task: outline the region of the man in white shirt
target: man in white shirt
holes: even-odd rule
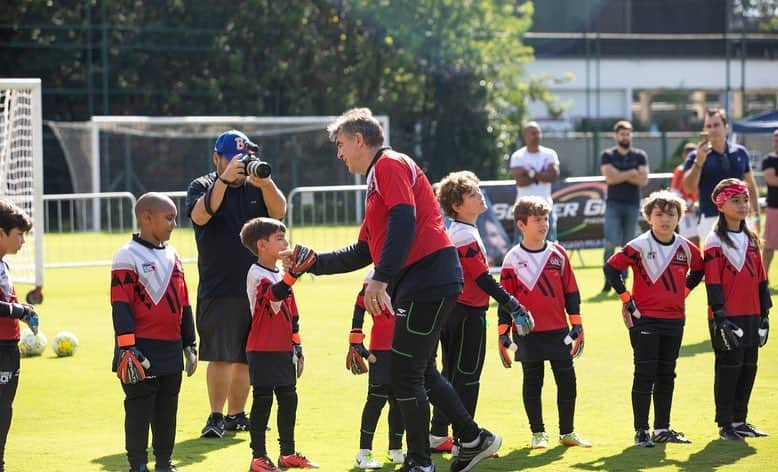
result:
[[[510,164],[512,174],[517,184],[517,199],[526,196],[538,196],[547,200],[552,209],[549,215],[549,231],[546,239],[556,242],[557,236],[557,217],[553,209],[551,185],[559,178],[559,160],[555,150],[540,145],[542,134],[539,124],[533,120],[524,126],[523,133],[523,139],[525,146],[512,153]],[[517,242],[520,242],[522,238],[520,233],[517,229]]]

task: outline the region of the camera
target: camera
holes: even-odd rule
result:
[[[247,175],[251,175],[260,178],[268,178],[271,174],[271,165],[258,157],[253,153],[259,153],[260,147],[252,143],[247,146],[250,153],[241,158],[240,162],[244,163]]]

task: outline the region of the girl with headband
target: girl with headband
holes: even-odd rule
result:
[[[715,356],[715,372],[714,391],[716,410],[716,420],[721,438],[727,440],[741,440],[745,437],[760,437],[768,435],[747,422],[748,405],[757,370],[758,348],[766,344],[769,330],[768,314],[771,303],[756,233],[747,226],[746,220],[749,210],[749,194],[746,185],[740,179],[728,178],[718,183],[712,193],[712,198],[720,213],[717,223],[706,239],[704,246],[705,279],[709,308],[708,315],[711,338]]]

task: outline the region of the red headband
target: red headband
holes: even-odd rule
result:
[[[748,191],[746,186],[742,184],[734,184],[727,187],[718,194],[715,200],[715,203],[718,209],[721,209],[725,202],[734,196],[743,194],[748,196]]]

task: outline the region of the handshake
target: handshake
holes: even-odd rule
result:
[[[280,253],[281,259],[286,273],[283,280],[287,285],[292,286],[300,276],[309,270],[317,260],[317,254],[311,249],[297,243],[292,250],[287,250]]]

